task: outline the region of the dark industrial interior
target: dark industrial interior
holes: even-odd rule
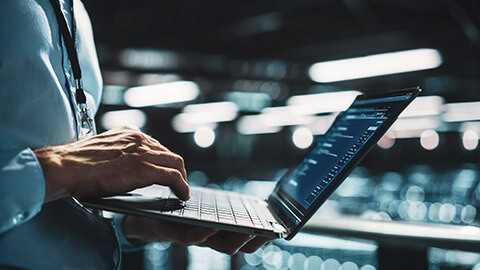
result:
[[[247,192],[260,191],[267,195],[273,182],[307,153],[310,145],[298,145],[291,139],[300,124],[284,124],[269,132],[241,132],[242,118],[265,113],[265,108],[287,106],[292,96],[350,91],[373,93],[418,86],[423,90],[420,96],[435,111],[423,114],[419,108],[417,116],[402,118],[410,129],[392,130],[391,145],[376,146],[318,213],[319,218],[368,222],[369,230],[330,229],[312,225],[292,241],[276,240],[254,253],[228,256],[200,247],[185,248],[167,243],[152,244],[139,251],[124,254],[123,269],[476,269],[480,269],[480,214],[480,176],[478,139],[480,126],[480,2],[475,0],[402,0],[243,1],[238,3],[219,1],[103,1],[83,0],[92,22],[105,87],[102,103],[96,117],[98,131],[102,132],[117,125],[135,125],[184,157],[191,184]],[[308,73],[314,63],[417,49],[436,49],[441,56],[441,65],[424,70],[330,82],[315,82]],[[205,123],[213,137],[203,145],[196,137],[200,124],[187,132],[175,127],[175,119],[188,105],[227,102],[236,106],[235,115],[227,120]],[[166,84],[178,81],[195,82],[199,94],[190,100],[154,105],[132,106],[125,97],[129,89],[149,85]],[[423,231],[434,231],[439,225],[444,231],[431,235],[422,234]],[[463,230],[472,234],[470,239],[454,234]],[[332,112],[323,112],[315,117],[329,116]],[[321,136],[321,132],[312,132],[313,137]],[[130,120],[129,111],[136,115]]]

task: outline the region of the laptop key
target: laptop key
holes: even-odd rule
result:
[[[236,222],[236,224],[244,226],[252,227],[253,225],[253,224],[250,220],[246,220],[240,219],[242,220],[237,219]]]
[[[236,224],[235,220],[231,219],[230,219],[219,217],[218,221],[223,223],[232,224]]]
[[[213,221],[217,221],[217,219],[216,215],[213,215],[201,213],[200,218],[200,219],[204,220]]]
[[[196,211],[186,210],[184,209],[182,216],[187,217],[194,218],[198,218],[198,212]]]

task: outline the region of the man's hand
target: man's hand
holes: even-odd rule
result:
[[[41,165],[44,173],[46,188],[45,203],[67,196],[82,197],[117,195],[139,188],[155,184],[169,186],[178,197],[183,200],[189,200],[189,188],[187,184],[186,172],[183,160],[179,155],[173,153],[154,139],[136,129],[125,127],[113,129],[90,138],[64,145],[52,146],[34,150],[35,154]],[[169,241],[186,245],[194,245],[205,246],[227,254],[233,254],[239,251],[248,252],[253,252],[266,243],[270,239],[259,237],[253,237],[243,234],[220,231],[213,229],[132,216],[128,216],[124,218],[123,230],[125,235],[129,238],[137,239],[145,242],[160,241]]]
[[[90,138],[64,145],[52,146],[33,150],[42,167],[45,179],[46,190],[45,203],[67,196],[81,197],[98,196],[107,196],[121,194],[139,188],[155,184],[169,186],[178,197],[183,200],[189,200],[189,189],[187,182],[186,172],[183,159],[178,155],[170,151],[156,140],[136,129],[125,127],[113,129]]]
[[[195,245],[209,247],[220,252],[232,255],[241,252],[251,253],[255,251],[266,243],[272,239],[261,237],[253,237],[249,235],[218,230],[204,227],[200,227],[189,225],[153,219],[134,216],[126,216],[122,226],[124,235],[129,238],[146,242],[160,242],[167,241],[177,243],[184,245]]]

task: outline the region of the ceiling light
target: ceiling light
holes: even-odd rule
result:
[[[460,128],[459,127],[458,131],[463,132],[465,132],[469,130],[472,130],[480,134],[480,122],[463,122],[465,123],[461,123]]]
[[[237,107],[235,103],[226,101],[224,102],[218,102],[204,103],[194,104],[188,105],[184,107],[183,112],[190,113],[204,112],[207,111],[224,112],[237,111]]]
[[[477,132],[473,130],[469,130],[465,131],[462,137],[462,142],[465,149],[470,151],[474,150],[478,147],[479,141],[479,136]]]
[[[385,75],[408,72],[431,69],[438,67],[442,64],[442,57],[438,50],[426,48],[418,49],[386,53],[372,55],[347,59],[330,61],[316,63],[311,66],[309,71],[309,75],[312,80],[316,82],[325,83]]]
[[[147,118],[146,114],[142,111],[137,109],[128,109],[130,110],[125,110],[109,111],[104,113],[101,117],[100,122],[103,128],[107,130],[120,126],[133,126],[138,128],[142,128],[146,125]]]
[[[313,114],[332,112],[337,112],[346,110],[353,102],[357,96],[361,94],[361,92],[353,90],[347,91],[341,91],[325,93],[298,95],[290,97],[287,101],[287,105],[292,106],[302,106],[304,111],[308,113]]]
[[[429,116],[425,116],[427,117],[417,117],[397,119],[394,123],[390,129],[390,130],[395,132],[397,131],[416,130],[437,129],[440,125],[439,121],[437,118]]]
[[[405,139],[416,138],[420,138],[424,130],[420,130],[414,129],[416,130],[399,130],[390,132],[389,136],[394,139]]]
[[[265,108],[259,116],[258,116],[263,125],[268,126],[287,126],[304,125],[308,125],[314,122],[316,116],[306,114],[303,107],[299,106],[280,106],[278,107],[273,107]]]
[[[267,125],[261,115],[248,115],[240,117],[237,123],[237,129],[240,134],[248,135],[259,134],[265,134],[276,133],[281,131],[282,127],[276,126]]]
[[[132,107],[140,107],[160,105],[190,101],[198,97],[200,91],[198,86],[195,82],[187,81],[177,81],[174,82],[150,85],[129,88],[125,93],[124,98],[126,104]]]
[[[406,109],[399,115],[399,118],[411,117],[426,116],[438,115],[442,113],[444,101],[443,97],[437,96],[421,96],[423,97],[418,97],[412,101],[412,103],[408,105]]]
[[[395,143],[395,138],[393,134],[385,134],[377,143],[378,146],[383,149],[390,149]]]
[[[184,107],[183,112],[173,117],[172,122],[172,126],[175,131],[182,133],[194,132],[196,130],[200,127],[205,126],[216,129],[217,123],[235,120],[238,114],[238,109],[235,103],[231,102],[214,102],[212,103],[208,103],[188,105]]]
[[[215,139],[215,133],[213,129],[209,127],[204,126],[197,129],[194,134],[194,140],[197,145],[202,148],[207,148],[211,146],[214,143]]]
[[[307,128],[303,127],[300,127],[294,130],[292,137],[292,140],[295,146],[300,149],[305,149],[311,146],[311,145],[313,141],[313,135],[311,131]]]
[[[120,52],[119,56],[119,60],[120,64],[124,66],[129,68],[152,69],[172,69],[177,67],[180,62],[180,58],[178,54],[170,51],[166,51],[150,49],[135,49],[126,49]]]
[[[192,123],[188,121],[186,121],[185,117],[179,115],[181,115],[182,114],[178,115],[173,118],[171,123],[174,130],[179,133],[190,133],[195,132],[198,128],[206,126],[207,127],[214,129],[217,127],[217,123]]]
[[[445,114],[444,115],[444,121],[449,122],[460,122],[467,121],[480,120],[480,102],[469,102],[449,103],[444,105]]]
[[[420,143],[423,148],[427,150],[433,150],[438,147],[439,143],[439,135],[436,131],[432,130],[426,130],[422,132],[420,136]]]
[[[313,135],[323,135],[330,127],[334,121],[338,114],[339,113],[333,113],[328,115],[314,116],[314,121],[311,123],[304,126],[306,127],[311,131]]]

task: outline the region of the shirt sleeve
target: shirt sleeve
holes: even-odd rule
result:
[[[0,234],[20,225],[34,217],[41,209],[45,196],[45,185],[43,172],[39,163],[31,149],[14,149],[10,150],[2,150],[0,153]]]

